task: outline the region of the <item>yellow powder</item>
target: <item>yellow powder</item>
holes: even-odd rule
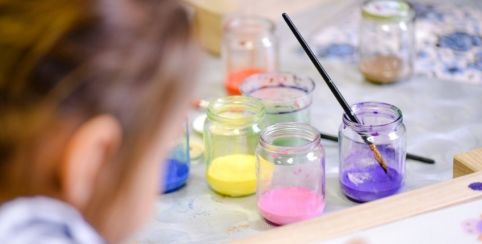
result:
[[[231,155],[219,157],[211,162],[207,171],[207,180],[211,188],[215,191],[221,194],[235,197],[253,194],[256,190],[256,158],[254,155],[244,154],[235,154]]]

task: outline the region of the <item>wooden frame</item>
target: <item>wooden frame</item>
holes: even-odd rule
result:
[[[344,210],[322,216],[315,219],[291,225],[281,227],[258,234],[235,242],[239,243],[295,243],[318,242],[334,238],[354,232],[385,224],[427,212],[470,201],[482,198],[482,191],[471,190],[468,186],[470,183],[482,181],[482,148],[454,156],[453,168],[455,179],[433,185],[361,205]]]
[[[223,18],[227,15],[234,12],[238,13],[242,12],[246,12],[247,8],[243,7],[244,0],[183,0],[187,5],[193,7],[194,11],[193,19],[196,32],[201,45],[214,55],[219,55],[221,46]],[[316,0],[291,1],[269,0],[264,0],[262,1],[256,1],[256,8],[249,8],[249,13],[259,15],[268,18],[272,20],[276,20],[280,18],[281,14],[284,10],[289,9],[292,14],[300,12],[304,10],[313,8],[315,6],[326,4],[324,1]]]
[[[453,168],[453,176],[454,178],[465,175],[473,173],[477,171],[482,171],[482,148],[479,148],[466,153],[459,154],[454,157]]]

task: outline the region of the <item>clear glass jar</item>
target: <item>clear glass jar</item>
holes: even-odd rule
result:
[[[357,117],[364,124],[358,124],[353,122],[344,114],[342,123],[339,130],[339,150],[340,162],[339,179],[341,188],[344,194],[349,198],[357,202],[367,202],[397,193],[402,187],[405,175],[406,139],[406,131],[403,122],[402,112],[396,107],[390,104],[375,102],[362,102],[352,106],[352,109]],[[388,168],[386,173],[375,158],[374,154],[362,138],[362,135],[367,137],[368,140],[376,146]]]
[[[270,20],[258,16],[248,15],[237,15],[226,18],[223,30],[222,55],[225,65],[225,86],[226,90],[229,95],[241,95],[239,87],[243,80],[249,76],[258,73],[269,71],[274,71],[277,67],[278,57],[278,45],[275,33],[275,24]]]
[[[266,110],[265,121],[266,125],[282,122],[295,122],[310,123],[310,109],[312,101],[312,94],[315,88],[315,83],[311,78],[303,77],[288,73],[264,73],[251,76],[245,80],[241,86],[242,95],[255,97],[262,100]]]
[[[171,151],[166,161],[165,162],[163,182],[161,184],[161,188],[164,193],[167,193],[175,191],[185,185],[189,175],[190,167],[189,135],[188,124],[187,121],[184,128],[184,132],[180,139],[178,143]]]
[[[414,14],[408,3],[402,1],[392,0],[373,0],[365,3],[362,8],[362,19],[360,27],[359,52],[360,59],[359,64],[359,68],[364,77],[369,81],[382,84],[387,83],[391,83],[411,77],[413,70],[414,40]]]
[[[257,205],[259,213],[268,221],[278,225],[282,225],[312,218],[318,216],[323,212],[325,204],[325,173],[324,150],[320,142],[320,135],[318,131],[308,124],[292,122],[274,124],[263,130],[259,144],[256,151],[257,167]]]
[[[254,193],[256,189],[255,151],[259,138],[262,127],[262,122],[265,111],[263,105],[260,100],[251,97],[237,96],[230,96],[211,101],[207,110],[207,118],[204,128],[205,156],[205,160],[207,164],[206,171],[206,175],[207,181],[212,190],[223,195],[235,197],[249,195]]]

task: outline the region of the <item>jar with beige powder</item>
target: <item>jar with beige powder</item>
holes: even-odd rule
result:
[[[414,32],[414,15],[413,11],[408,3],[402,1],[386,0],[373,0],[365,3],[362,8],[362,19],[360,28],[359,51],[360,60],[359,63],[359,68],[364,77],[369,81],[380,84],[392,83],[410,78],[413,72]]]

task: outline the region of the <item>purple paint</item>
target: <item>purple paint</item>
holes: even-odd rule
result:
[[[388,174],[377,164],[372,164],[363,168],[355,168],[349,169],[343,172],[340,181],[342,190],[345,195],[352,200],[358,202],[365,202],[374,200],[395,194],[400,190],[403,182],[403,176],[396,170],[392,168],[388,168]]]
[[[482,182],[474,182],[470,184],[469,185],[468,187],[473,190],[478,191],[482,191]]]

